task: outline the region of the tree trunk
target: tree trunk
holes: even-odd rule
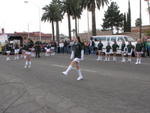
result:
[[[75,32],[76,38],[78,34],[77,33],[77,28],[78,30],[77,25],[77,18],[75,16]]]
[[[111,27],[112,35],[114,34],[113,31],[113,26]]]
[[[116,30],[117,28],[117,34],[119,34],[119,27],[117,25]]]
[[[56,34],[58,45],[59,43],[59,21],[56,21]]]
[[[95,12],[95,8],[93,8],[92,11],[92,35],[95,36],[96,36],[96,25]]]
[[[69,38],[71,41],[71,21],[69,13],[68,15],[68,28]]]
[[[54,26],[54,21],[52,21],[52,29],[53,41],[55,41],[55,36],[54,31],[55,33]]]

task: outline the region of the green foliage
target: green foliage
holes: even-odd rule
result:
[[[110,0],[80,0],[83,2],[81,4],[82,8],[87,8],[88,10],[92,12],[92,35],[96,35],[96,22],[95,13],[95,9],[98,8],[99,9],[105,5],[108,5],[109,1]]]
[[[128,7],[127,20],[127,25],[126,23],[127,28],[127,32],[131,32],[131,14],[130,1],[128,3]]]
[[[43,15],[42,16],[41,20],[44,21],[48,21],[52,22],[53,37],[54,40],[54,26],[53,22],[56,22],[56,30],[57,40],[59,43],[59,21],[61,21],[62,20],[64,15],[63,10],[63,3],[59,0],[52,0],[52,1],[48,6],[47,4],[44,8],[43,6],[43,9],[45,11]]]
[[[81,0],[82,2],[82,7],[85,8],[87,7],[89,11],[91,11],[97,7],[99,9],[102,7],[104,7],[104,5],[108,5],[109,1],[110,0]]]
[[[107,11],[105,12],[103,21],[103,25],[102,26],[104,30],[112,30],[113,31],[115,26],[116,30],[117,29],[118,32],[119,28],[123,26],[123,19],[124,17],[122,13],[121,14],[118,6],[116,3],[117,2],[111,2],[111,5],[109,6]]]
[[[124,32],[127,32],[127,20],[125,12],[124,14],[124,26],[123,30],[124,28]]]
[[[61,21],[63,18],[63,12],[62,8],[63,10],[63,5],[60,0],[53,0],[51,4],[47,5],[44,7],[43,8],[44,12],[45,11],[43,15],[42,14],[42,19],[40,20],[45,21],[51,21],[49,22],[54,21]]]
[[[135,22],[135,26],[137,27],[141,25],[141,21],[140,18],[137,18]]]
[[[150,36],[150,31],[148,31],[144,34],[147,36]]]

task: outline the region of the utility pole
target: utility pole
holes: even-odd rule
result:
[[[40,11],[41,10],[39,5],[37,5],[33,3],[33,5],[35,5],[38,9],[38,11],[39,15],[38,13],[39,17],[39,40],[42,41],[41,36],[41,24]],[[23,2],[26,4],[29,4],[29,1],[27,0]],[[29,35],[28,34],[28,36],[29,36]]]
[[[150,23],[150,3],[149,2],[150,0],[144,0],[147,2],[148,8],[149,20],[149,25]]]
[[[140,21],[139,32],[139,36],[140,40],[142,36],[142,18],[141,7],[142,9],[141,4],[141,0],[140,1]]]
[[[89,12],[87,7],[87,25],[88,35],[88,39],[90,36],[90,31],[89,28],[90,30],[89,25]]]

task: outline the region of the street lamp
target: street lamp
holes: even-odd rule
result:
[[[38,10],[39,14],[39,38],[41,42],[41,24],[40,11],[40,6],[36,5],[34,6],[37,6],[39,11]],[[28,4],[30,2],[28,1],[24,1],[24,3]],[[29,26],[29,25],[28,24],[28,26]],[[29,29],[29,28],[28,27],[28,29]],[[29,35],[28,34],[28,36],[29,36]]]

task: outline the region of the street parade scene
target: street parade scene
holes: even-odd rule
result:
[[[30,0],[26,1],[20,0],[15,0],[11,2],[9,8],[3,7],[8,4],[8,0],[4,2],[0,1],[0,76],[0,113],[150,113],[150,0],[138,0],[136,4],[135,2],[130,0],[118,1],[120,0],[36,0]],[[8,9],[12,8],[12,12]],[[5,15],[9,11],[9,15]],[[17,9],[17,4],[20,4]]]

